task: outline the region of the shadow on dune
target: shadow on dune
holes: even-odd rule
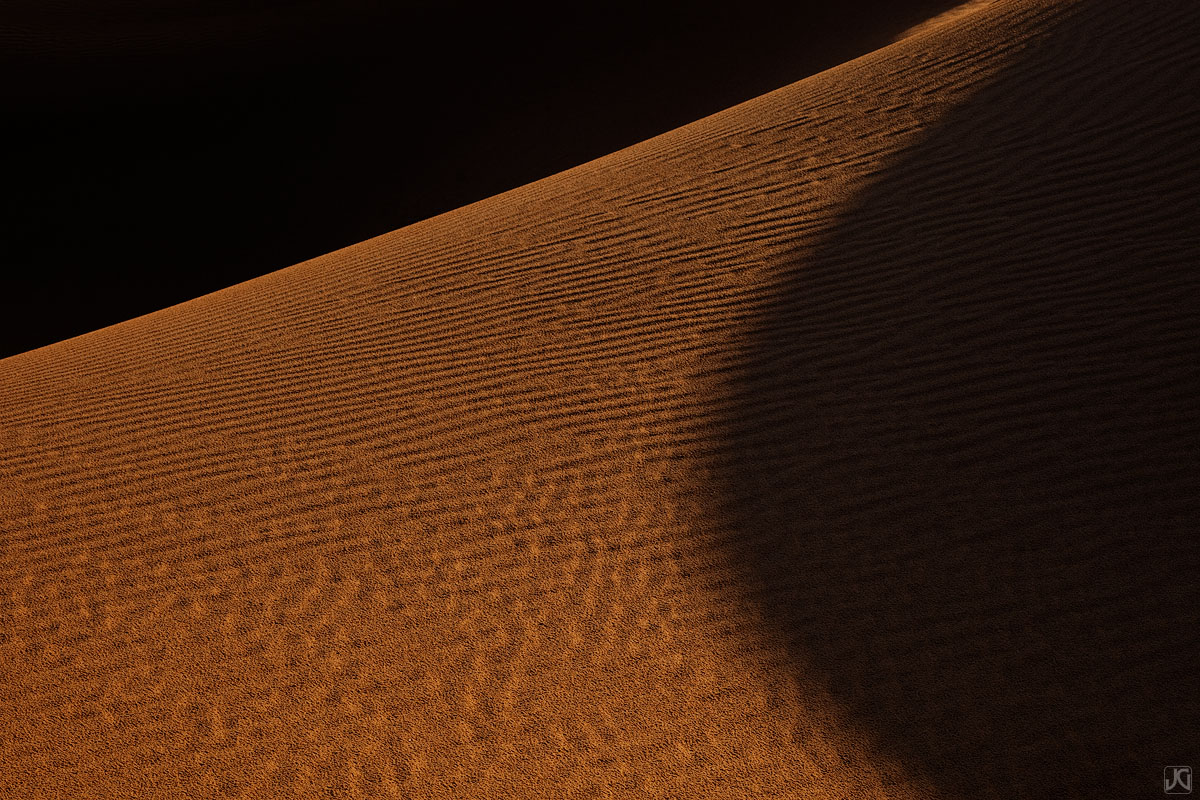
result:
[[[785,640],[799,668],[817,670],[854,721],[877,737],[878,746],[953,796],[1160,796],[1163,764],[1195,764],[1200,712],[1194,667],[1200,660],[1200,595],[1197,590],[1200,453],[1200,239],[1187,229],[1199,214],[1200,109],[1190,92],[1200,81],[1195,4],[1157,3],[1153,12],[1118,2],[1096,2],[1014,57],[1000,76],[947,116],[860,196],[816,255],[797,263],[752,337],[755,355],[734,382],[728,459],[719,465],[729,490],[726,509],[741,535],[735,554],[754,580],[775,636]]]

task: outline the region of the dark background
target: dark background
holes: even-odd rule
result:
[[[0,133],[5,161],[0,254],[0,358],[175,304],[518,186],[648,138],[886,44],[903,29],[951,6],[952,0],[688,4],[647,10],[631,3],[566,5],[556,15],[452,3],[302,2],[291,0],[112,0],[99,9],[77,0],[12,0],[0,12]]]

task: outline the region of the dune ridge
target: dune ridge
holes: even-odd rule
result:
[[[575,169],[175,307],[0,361],[0,698],[0,796],[934,797],[1159,796],[1162,765],[1194,757],[1196,621],[1193,483],[1197,346],[1195,254],[1196,105],[1183,90],[1197,75],[1196,5],[1161,1],[1150,14],[1115,1],[977,3],[886,48]],[[1096,403],[1115,392],[1143,436],[1108,442],[1102,423],[1066,432],[1055,395]],[[1152,344],[1114,362],[1084,334],[1108,323]],[[1109,667],[1070,640],[1061,665],[1043,635],[1088,630],[1100,655],[1131,651]],[[1032,500],[1010,513],[1013,492],[967,493],[1005,471]],[[1004,549],[1010,541],[1068,575],[1051,584]],[[1087,587],[1089,575],[1111,576],[1107,546],[1132,567],[1128,584]],[[1149,567],[1170,558],[1179,579],[1148,584]],[[1026,671],[1041,682],[1023,696],[1002,670]],[[1083,703],[1078,715],[1058,724],[1028,705],[1059,711]],[[1146,552],[1131,549],[1133,523],[1155,534]],[[1119,254],[1139,271],[1095,267]],[[907,473],[879,453],[929,467]],[[937,574],[964,565],[972,581]],[[1073,222],[1111,224],[1099,236]],[[1085,138],[1089,118],[1111,126]],[[1043,118],[1061,140],[1029,126]],[[1070,697],[1091,680],[1099,695]]]

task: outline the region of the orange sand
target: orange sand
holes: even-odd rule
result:
[[[1200,5],[1190,2],[996,0],[936,19],[895,44],[680,129],[533,184],[172,308],[0,362],[0,797],[1160,797],[1163,765],[1200,763],[1197,438],[1200,434],[1200,240],[1188,229],[1199,217]]]

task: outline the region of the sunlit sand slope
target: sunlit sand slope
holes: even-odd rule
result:
[[[1197,469],[1200,276],[1196,234],[1200,6],[1190,1],[999,2],[947,15],[884,49],[605,158],[410,227],[135,320],[0,362],[0,797],[1160,797],[1163,765],[1197,763]]]

